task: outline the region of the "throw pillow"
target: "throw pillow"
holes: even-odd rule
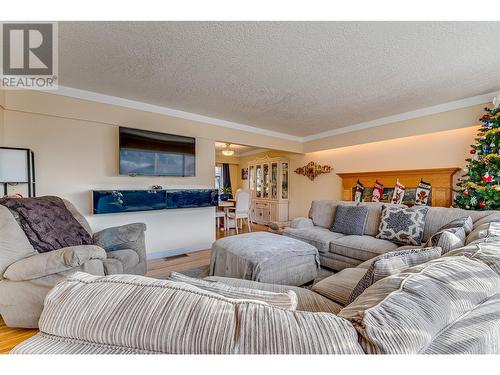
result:
[[[443,230],[452,228],[463,227],[466,235],[470,234],[472,232],[473,228],[473,222],[471,217],[470,216],[466,216],[466,217],[459,218],[452,221],[440,228],[438,232]]]
[[[376,238],[388,240],[392,242],[404,245],[415,245],[420,246],[422,241],[426,216],[428,211],[428,207],[415,206],[410,208],[405,208],[394,206],[383,206],[381,216],[381,221],[379,227],[379,232],[376,237]]]
[[[428,246],[441,247],[442,249],[442,253],[445,254],[450,251],[464,246],[466,237],[465,227],[455,227],[441,230],[432,236],[428,241],[426,245]]]
[[[467,237],[465,243],[468,245],[472,243],[481,242],[485,241],[489,238],[496,237],[500,236],[500,222],[487,222],[476,227]]]
[[[442,250],[438,247],[428,247],[424,248],[421,248],[398,250],[377,256],[366,273],[354,288],[348,300],[348,305],[352,302],[369,287],[376,282],[386,277],[397,274],[408,268],[425,263],[431,260],[438,258],[442,255]]]
[[[368,214],[368,206],[353,206],[339,205],[337,208],[333,226],[331,229],[334,232],[341,233],[347,235],[363,235],[364,233],[366,223]]]
[[[201,289],[215,293],[231,299],[244,299],[261,301],[273,306],[289,310],[295,310],[298,302],[296,293],[290,290],[286,292],[279,293],[247,288],[235,287],[218,282],[194,278],[178,273],[172,271],[170,278],[172,281],[183,282],[197,287]]]

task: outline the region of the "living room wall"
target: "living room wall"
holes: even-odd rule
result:
[[[6,93],[5,102],[4,136],[0,141],[0,145],[15,147],[29,147],[35,151],[37,166],[37,195],[58,195],[69,199],[84,213],[94,230],[139,221],[144,222],[149,226],[146,234],[148,257],[156,257],[209,248],[215,238],[215,227],[214,208],[206,208],[120,214],[92,215],[90,190],[95,189],[145,189],[154,184],[161,185],[166,188],[214,188],[215,150],[214,139],[227,139],[238,144],[245,140],[292,149],[302,146],[298,143],[202,123],[145,111],[44,93],[27,91],[13,91]],[[118,175],[118,125],[197,137],[197,154],[196,177],[185,178],[131,177]],[[13,193],[19,189],[11,187],[9,191]]]

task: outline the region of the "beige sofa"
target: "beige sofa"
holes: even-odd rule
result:
[[[64,201],[67,208],[88,233],[93,235],[94,245],[73,246],[45,253],[39,253],[33,248],[13,213],[6,206],[0,205],[0,313],[7,326],[29,328],[38,326],[38,322],[43,306],[44,298],[52,287],[73,273],[81,271],[96,275],[105,275],[121,273],[136,274],[146,274],[146,258],[144,234],[146,227],[144,223],[136,223],[107,229],[93,234],[87,221],[70,202]]]
[[[396,250],[401,246],[387,240],[375,238],[378,232],[382,208],[386,203],[363,202],[359,204],[368,207],[368,215],[364,235],[346,235],[331,231],[336,211],[337,205],[356,205],[353,202],[328,200],[314,200],[311,205],[308,218],[297,218],[292,221],[290,227],[285,228],[284,235],[312,244],[319,250],[321,265],[337,271],[347,268],[354,267],[381,254]],[[426,217],[423,238],[424,243],[444,225],[455,219],[470,215],[474,223],[489,221],[500,221],[500,213],[495,211],[468,211],[456,208],[430,207]]]

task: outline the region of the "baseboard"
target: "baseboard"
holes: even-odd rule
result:
[[[211,242],[210,244],[196,245],[188,247],[167,250],[158,252],[150,253],[146,254],[146,259],[148,260],[152,260],[162,258],[175,256],[208,249],[211,247]]]

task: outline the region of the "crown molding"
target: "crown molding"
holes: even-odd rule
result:
[[[58,90],[45,90],[44,92],[51,94],[69,97],[144,111],[185,119],[252,133],[302,143],[351,132],[427,116],[491,102],[492,98],[500,94],[500,90],[476,96],[445,103],[398,114],[369,121],[351,125],[303,137],[296,136],[289,134],[273,131],[243,124],[174,109],[119,97],[88,91],[65,86],[59,86]]]
[[[57,90],[40,90],[46,93],[69,97],[122,107],[170,116],[184,119],[223,127],[252,133],[276,138],[298,142],[302,142],[302,138],[285,133],[277,132],[252,126],[211,117],[189,112],[182,111],[170,108],[147,103],[99,93],[65,86],[59,86]]]
[[[450,111],[486,103],[491,102],[494,97],[500,94],[500,91],[493,92],[476,96],[445,103],[412,111],[402,113],[369,121],[351,125],[337,129],[323,132],[301,138],[303,142],[311,141],[342,134],[384,125],[413,119]]]

